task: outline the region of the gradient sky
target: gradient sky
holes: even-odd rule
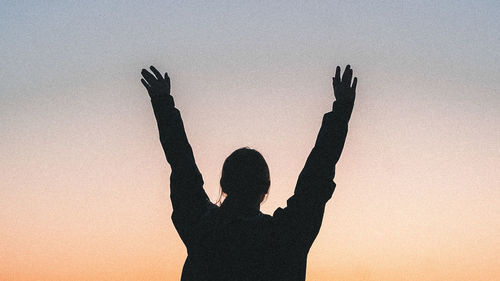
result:
[[[152,1],[132,4],[127,1],[60,1],[49,5],[42,1],[14,1],[2,4],[0,12],[0,184],[0,280],[178,280],[187,253],[172,224],[168,184],[169,170],[158,139],[155,121],[147,93],[139,81],[141,69],[153,64],[171,75],[172,92],[182,116],[211,200],[217,200],[222,162],[235,149],[247,145],[262,152],[271,167],[271,192],[261,211],[269,213],[285,205],[316,136],[323,114],[330,109],[333,98],[331,82],[335,66],[350,63],[359,79],[357,99],[344,152],[337,167],[336,190],[326,209],[323,225],[308,258],[307,280],[500,280],[500,1],[267,1]]]

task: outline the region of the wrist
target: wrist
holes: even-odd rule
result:
[[[161,95],[157,96],[152,96],[151,98],[151,102],[154,104],[160,104],[164,106],[169,106],[174,107],[175,105],[173,98],[171,95]]]
[[[350,118],[353,109],[354,101],[348,100],[337,100],[333,102],[332,111],[333,111],[333,115],[342,120],[348,122]]]
[[[174,103],[172,96],[168,95],[166,96],[156,96],[151,98],[151,101],[154,113],[156,118],[159,122],[161,121],[170,119],[169,116],[178,110],[175,108]]]

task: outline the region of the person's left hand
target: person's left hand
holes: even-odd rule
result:
[[[356,96],[357,77],[352,80],[352,86],[351,81],[353,75],[353,71],[349,65],[347,65],[342,76],[341,75],[341,70],[340,66],[337,66],[335,76],[331,79],[333,79],[333,83],[334,95],[337,101],[346,103],[353,104]]]
[[[149,95],[151,98],[158,97],[166,97],[170,96],[170,79],[167,73],[165,73],[164,78],[161,74],[153,65],[150,68],[153,74],[146,70],[147,69],[142,69],[141,73],[144,78],[140,80],[147,90]]]

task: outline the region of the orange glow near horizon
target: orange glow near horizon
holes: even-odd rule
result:
[[[10,157],[12,165],[7,167],[9,192],[3,196],[2,245],[0,280],[178,280],[186,252],[170,220],[171,206],[169,201],[168,182],[169,171],[158,141],[153,117],[146,98],[140,105],[146,113],[135,123],[142,123],[148,128],[127,138],[133,117],[113,117],[101,124],[101,133],[89,134],[83,122],[80,128],[58,127],[53,143],[47,141],[43,150],[32,146],[25,139],[25,149],[10,151],[17,157]],[[464,164],[478,154],[465,150],[458,154],[442,145],[457,132],[415,126],[409,129],[389,123],[400,142],[387,141],[387,135],[377,133],[388,125],[379,124],[374,128],[365,123],[363,115],[375,114],[363,109],[363,85],[359,94],[360,105],[355,109],[345,150],[336,170],[337,189],[327,207],[322,228],[308,258],[308,280],[469,280],[473,277],[485,280],[498,274],[499,246],[498,229],[489,225],[498,225],[499,215],[493,209],[499,202],[498,196],[488,196],[480,190],[495,190],[495,184],[486,179],[494,174],[496,159],[483,155],[484,166],[480,177],[466,176],[473,171]],[[261,151],[269,163],[272,179],[271,193],[262,207],[262,212],[271,213],[291,196],[296,178],[313,143],[322,113],[318,109],[310,119],[302,124],[308,128],[294,127],[298,119],[290,120],[289,131],[268,133],[266,138],[256,138],[248,145]],[[196,134],[197,116],[184,115],[187,130],[206,183],[207,192],[214,202],[218,195],[218,179],[224,158],[236,145],[238,136],[228,136],[228,143],[217,143],[217,132],[211,137]],[[37,142],[43,142],[51,132],[39,132]],[[453,168],[462,174],[453,178],[447,169]],[[413,137],[421,134],[429,136],[425,143]],[[289,143],[284,133],[296,138]],[[283,114],[277,118],[289,118],[288,113]],[[256,127],[274,126],[272,122]],[[404,118],[418,118],[407,113]],[[302,130],[302,136],[293,134]],[[411,147],[421,147],[418,152]]]
[[[247,145],[261,152],[271,168],[271,190],[260,211],[271,215],[276,208],[285,206],[320,127],[322,115],[331,109],[332,98],[331,79],[335,66],[350,64],[359,78],[357,96],[344,151],[336,169],[337,188],[327,205],[322,227],[308,257],[307,274],[308,281],[500,280],[500,79],[500,36],[500,5],[481,1],[466,3],[445,0],[434,3],[414,2],[377,2],[285,1],[237,1],[190,2],[154,1],[150,4],[106,1],[50,4],[25,1],[8,4],[0,12],[1,49],[0,90],[0,281],[179,280],[187,253],[172,224],[169,194],[169,169],[158,139],[155,120],[148,97],[139,80],[141,68],[154,64],[160,71],[168,71],[172,81],[172,94],[180,112],[209,196],[215,203],[219,194],[219,179],[224,158],[236,149]]]

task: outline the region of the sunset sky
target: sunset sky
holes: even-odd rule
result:
[[[234,150],[247,145],[262,152],[270,167],[272,184],[269,197],[260,210],[271,215],[276,208],[285,206],[318,132],[323,114],[330,110],[333,99],[331,80],[336,66],[350,64],[358,78],[357,97],[343,154],[337,167],[337,189],[327,205],[322,228],[309,254],[306,280],[386,281],[407,280],[500,280],[500,1],[431,1],[155,1],[130,3],[125,1],[12,1],[3,4],[0,13],[0,281],[127,280],[178,280],[187,253],[172,224],[169,191],[170,170],[163,154],[149,98],[140,81],[140,69],[154,65],[171,76],[173,95],[181,114],[210,198],[216,202],[219,192],[219,181],[223,160]]]

